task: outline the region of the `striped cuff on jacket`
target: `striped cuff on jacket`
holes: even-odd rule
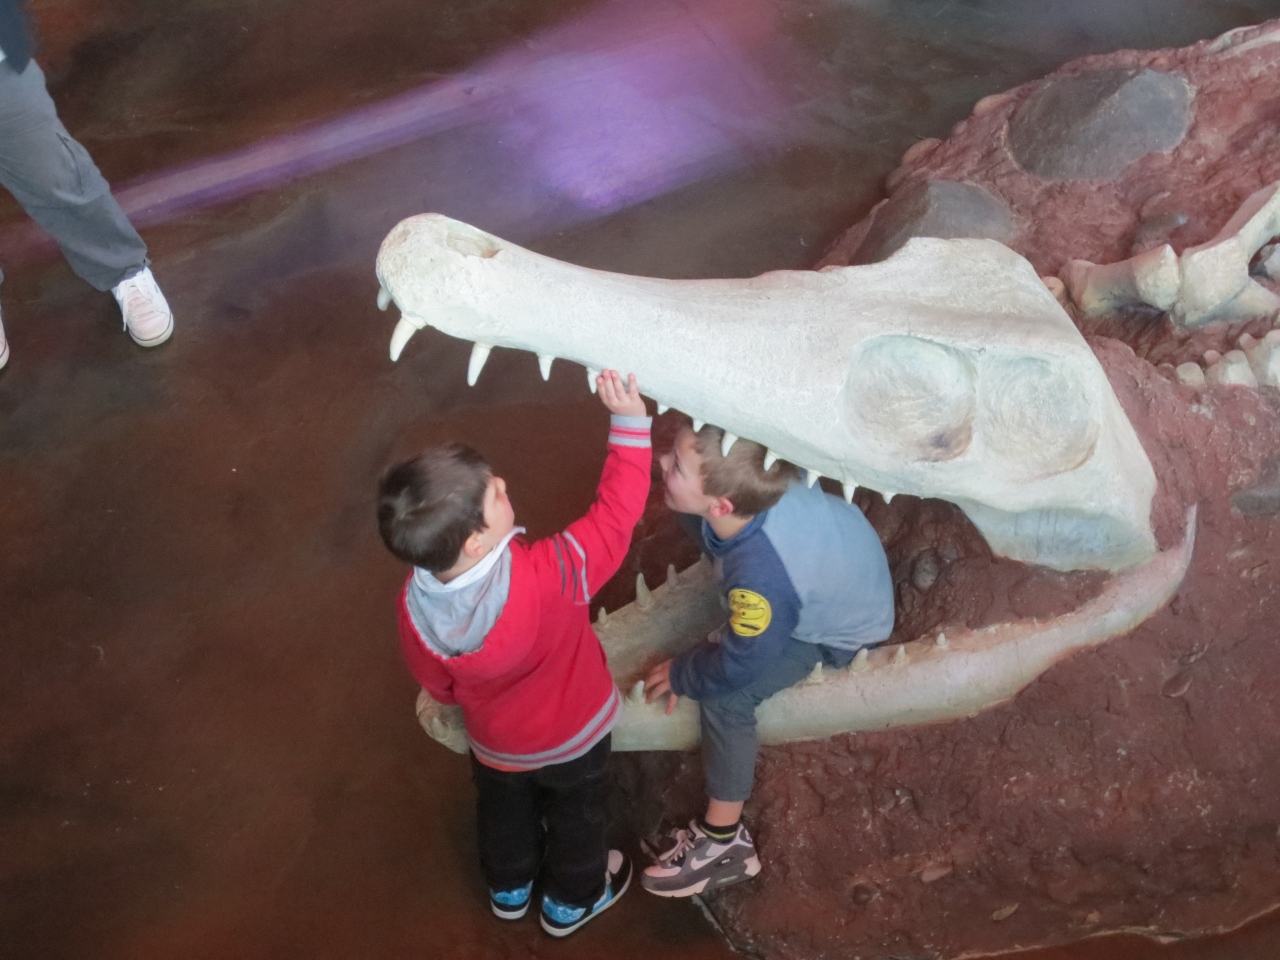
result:
[[[611,415],[611,423],[608,443],[621,446],[647,448],[651,446],[650,434],[652,417],[639,417]]]

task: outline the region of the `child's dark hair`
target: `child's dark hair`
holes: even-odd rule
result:
[[[425,451],[416,457],[391,466],[384,472],[379,485],[378,512],[379,532],[388,549],[401,560],[434,573],[443,573],[455,565],[469,535],[484,530],[483,499],[492,473],[484,459],[470,447],[457,443]]]

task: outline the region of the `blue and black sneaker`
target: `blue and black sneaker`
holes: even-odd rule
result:
[[[560,902],[549,895],[544,894],[542,903],[541,924],[545,931],[555,937],[567,936],[613,905],[628,888],[632,871],[630,860],[619,850],[609,850],[604,892],[590,908],[573,906]]]
[[[529,882],[524,886],[512,889],[498,891],[490,890],[490,902],[493,913],[500,918],[506,920],[517,920],[526,915],[530,902],[533,883]]]

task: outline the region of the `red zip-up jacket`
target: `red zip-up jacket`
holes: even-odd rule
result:
[[[607,456],[593,506],[563,532],[530,544],[519,538],[510,541],[511,561],[509,589],[504,607],[478,650],[450,657],[441,656],[424,641],[408,611],[407,581],[399,601],[399,628],[403,653],[410,671],[431,697],[441,703],[461,705],[472,751],[482,763],[504,770],[528,770],[573,759],[586,753],[614,727],[622,705],[601,645],[588,619],[588,599],[619,569],[648,498],[651,464],[649,418],[613,417]]]

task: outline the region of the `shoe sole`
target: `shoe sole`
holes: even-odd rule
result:
[[[644,885],[643,879],[641,883],[642,887],[651,894],[663,897],[678,898],[694,896],[703,893],[714,878],[710,877],[705,877],[690,886],[673,890],[656,890]],[[718,890],[753,878],[760,872],[761,866],[757,856],[753,856],[742,862],[746,867],[745,874],[717,883],[714,888]]]
[[[628,888],[635,871],[632,864],[626,879],[622,886],[605,906],[596,911],[588,913],[576,923],[569,927],[557,927],[549,926],[545,914],[540,914],[540,921],[543,929],[549,934],[555,937],[563,937],[572,933],[593,919],[601,915],[619,901]]]
[[[518,908],[500,908],[499,905],[491,901],[491,908],[493,912],[498,918],[509,921],[522,919],[527,913],[529,906],[529,902]]]
[[[158,346],[167,341],[173,333],[175,324],[173,318],[171,317],[166,328],[161,334],[156,337],[148,339],[141,339],[134,335],[133,330],[128,330],[130,338],[138,345],[145,348],[150,348]]]

